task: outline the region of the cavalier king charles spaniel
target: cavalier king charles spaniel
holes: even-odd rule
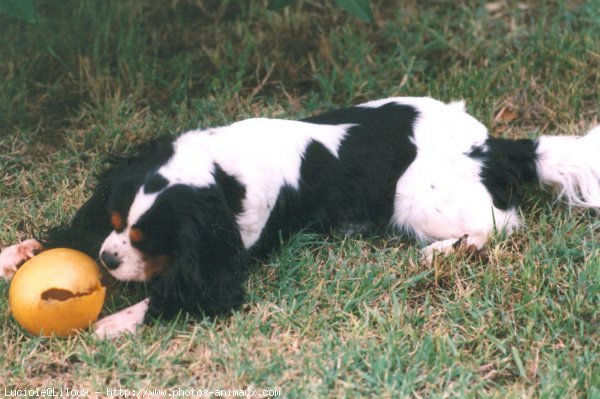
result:
[[[96,322],[96,334],[106,338],[133,331],[140,325],[157,317],[169,318],[181,311],[211,315],[226,313],[242,304],[249,261],[263,258],[283,240],[302,229],[326,233],[333,230],[369,232],[381,231],[408,232],[425,244],[422,253],[425,261],[431,261],[434,255],[451,253],[459,242],[481,249],[494,231],[502,230],[509,234],[520,225],[517,208],[524,184],[536,183],[557,188],[557,196],[573,206],[600,208],[600,126],[583,137],[555,136],[513,140],[489,137],[486,127],[466,112],[463,101],[446,104],[433,99],[408,97],[377,100],[296,121],[259,118],[245,120],[223,127],[190,131],[174,139],[163,137],[139,146],[131,155],[112,159],[108,168],[101,174],[92,195],[67,226],[55,227],[38,240],[31,239],[4,249],[0,255],[0,275],[9,280],[20,265],[41,250],[56,247],[75,248],[98,258],[111,275],[118,280],[147,282],[149,295],[145,300]]]

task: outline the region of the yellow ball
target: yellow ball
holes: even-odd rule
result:
[[[97,319],[103,305],[105,297],[105,287],[101,286],[99,270],[94,260],[85,254],[75,250],[63,248],[58,248],[45,251],[29,260],[18,269],[14,276],[9,289],[9,304],[14,319],[24,328],[32,334],[49,336],[53,334],[60,336],[66,336],[74,333],[78,330],[86,328]]]

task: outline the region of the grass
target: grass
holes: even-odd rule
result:
[[[126,151],[132,144],[160,134],[218,125],[251,116],[298,118],[326,109],[390,95],[430,95],[446,101],[464,97],[471,112],[499,136],[532,138],[541,134],[580,134],[598,122],[600,102],[600,3],[579,1],[460,2],[373,1],[376,24],[364,24],[329,3],[305,0],[279,13],[268,12],[262,1],[98,2],[82,0],[68,3],[38,1],[39,23],[34,26],[0,15],[0,240],[2,247],[35,234],[38,230],[67,220],[89,194],[105,153]],[[66,339],[29,337],[11,320],[6,297],[8,284],[0,281],[0,388],[85,387],[109,397],[107,388],[279,389],[283,397],[393,397],[600,398],[600,245],[598,213],[555,206],[545,194],[534,191],[522,210],[527,228],[509,237],[497,236],[486,246],[487,259],[480,262],[453,256],[428,268],[418,262],[418,244],[407,240],[382,237],[329,237],[300,234],[256,270],[248,283],[247,305],[225,320],[180,319],[143,328],[141,335],[103,343],[88,332]],[[106,303],[107,314],[143,296],[143,286],[117,287]]]

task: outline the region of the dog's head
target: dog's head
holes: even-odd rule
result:
[[[173,199],[166,194],[161,196],[161,202],[157,201],[158,197],[157,193],[147,193],[142,189],[134,198],[129,206],[122,207],[114,205],[110,206],[106,216],[110,221],[113,230],[104,241],[100,250],[100,259],[103,264],[116,279],[130,281],[146,281],[163,273],[169,262],[175,257],[176,229],[174,218],[180,216],[172,214],[169,204]],[[118,198],[120,194],[118,190],[112,196]]]
[[[155,150],[145,154],[137,161],[128,163],[125,168],[121,165],[99,184],[109,187],[105,219],[110,222],[111,230],[102,243],[99,254],[102,263],[114,278],[125,281],[149,281],[155,304],[158,298],[162,308],[182,309],[214,313],[241,302],[243,295],[242,286],[245,268],[244,261],[245,252],[234,214],[220,184],[218,166],[205,167],[205,174],[198,174],[200,180],[192,181],[186,177],[184,170],[203,165],[199,159],[197,164],[187,165],[176,164],[194,162],[193,158],[173,157],[177,149]]]

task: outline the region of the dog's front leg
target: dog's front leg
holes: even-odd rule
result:
[[[149,305],[149,298],[147,298],[142,301],[109,316],[104,317],[94,324],[95,335],[103,339],[111,339],[127,333],[130,334],[134,334],[139,326],[143,324]]]
[[[36,239],[29,239],[20,243],[4,248],[0,253],[0,276],[6,280],[11,280],[19,267],[44,249],[42,245]]]

